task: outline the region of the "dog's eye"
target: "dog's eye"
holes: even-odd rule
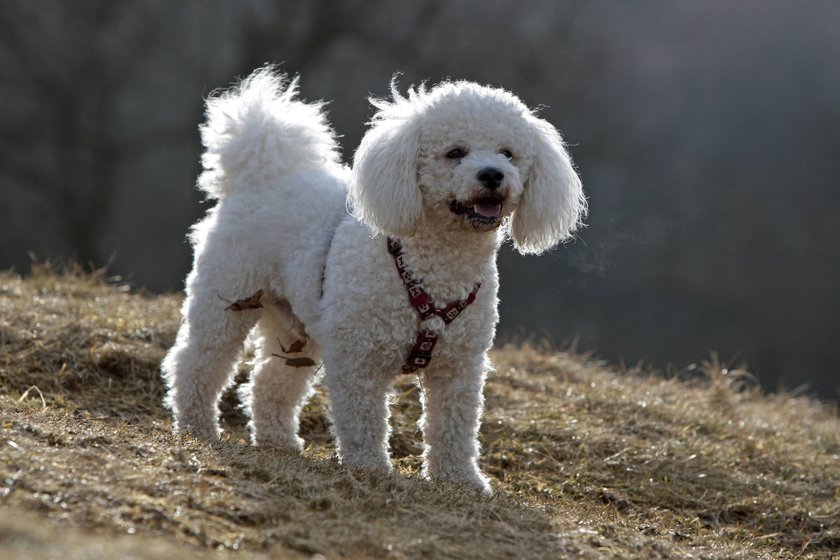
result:
[[[504,149],[499,152],[503,155],[509,160],[513,158],[513,155],[511,151],[506,149]]]
[[[463,158],[467,155],[464,149],[459,148],[455,148],[446,153],[446,158],[454,160]]]

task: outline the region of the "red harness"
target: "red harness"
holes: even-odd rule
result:
[[[435,306],[433,298],[429,295],[406,267],[402,245],[392,237],[388,237],[388,251],[393,257],[399,274],[407,290],[410,303],[418,313],[422,322],[434,316],[439,316],[447,326],[468,306],[474,301],[481,285],[478,281],[466,298],[452,302],[440,309]],[[403,373],[411,373],[428,366],[432,358],[432,351],[440,335],[430,330],[420,329],[417,334],[416,340],[403,367]]]

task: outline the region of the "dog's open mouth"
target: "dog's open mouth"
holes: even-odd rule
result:
[[[501,223],[502,217],[502,205],[505,198],[489,196],[490,197],[480,197],[468,202],[461,202],[454,200],[450,202],[450,209],[454,214],[462,216],[477,229],[494,229]]]

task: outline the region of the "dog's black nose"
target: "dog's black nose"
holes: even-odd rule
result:
[[[485,168],[478,172],[477,178],[480,184],[489,189],[496,189],[501,185],[504,175],[498,168]]]

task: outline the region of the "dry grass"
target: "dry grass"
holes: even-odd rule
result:
[[[830,558],[840,550],[840,420],[835,410],[803,397],[761,394],[745,371],[728,369],[712,358],[687,380],[640,371],[616,371],[588,356],[527,346],[499,348],[493,355],[498,370],[488,379],[483,467],[497,482],[497,496],[488,499],[453,486],[420,480],[417,389],[407,377],[395,401],[393,449],[399,475],[377,476],[342,469],[332,457],[332,444],[320,394],[304,412],[303,435],[310,444],[302,456],[255,450],[245,443],[244,421],[231,396],[224,401],[228,438],[214,446],[170,434],[157,367],[177,328],[178,297],[131,294],[96,275],[58,274],[43,266],[26,279],[7,273],[0,279],[0,558],[167,558],[228,557],[471,558]]]

